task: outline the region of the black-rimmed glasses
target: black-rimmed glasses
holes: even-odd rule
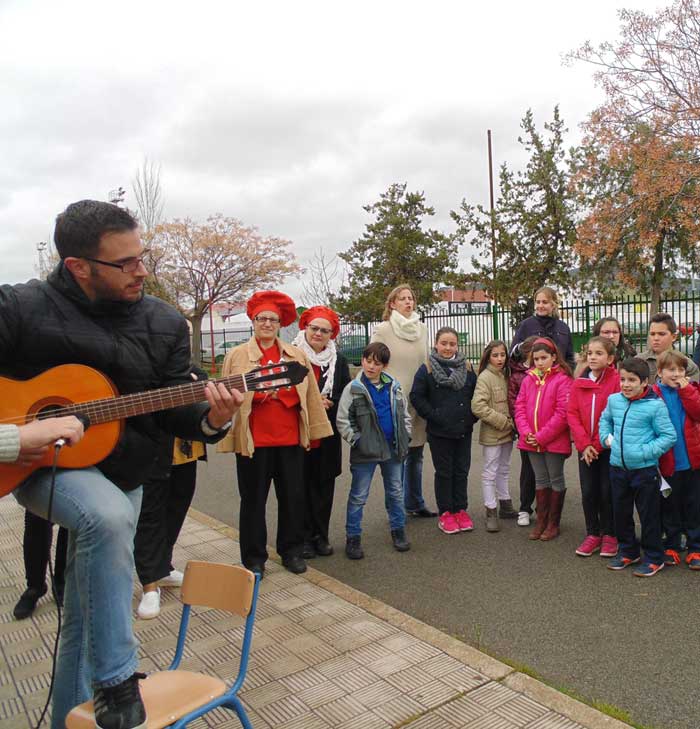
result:
[[[313,333],[320,333],[324,335],[328,335],[332,333],[332,329],[321,327],[314,325],[308,325],[308,329]]]
[[[83,256],[83,259],[103,265],[120,269],[124,273],[132,273],[136,271],[141,263],[145,268],[144,258],[150,253],[150,249],[144,249],[141,255],[142,256],[126,259],[120,263],[107,261],[90,257]]]
[[[254,320],[259,323],[279,324],[281,319],[277,318],[264,316],[254,316]]]

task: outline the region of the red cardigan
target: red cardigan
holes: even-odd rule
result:
[[[684,429],[685,442],[691,469],[695,470],[700,469],[700,384],[691,381],[686,387],[679,389],[679,395],[686,414]],[[673,447],[659,458],[659,468],[664,477],[672,476],[675,470],[675,463]],[[663,399],[662,391],[656,383],[652,390]]]
[[[589,446],[593,446],[599,453],[603,450],[599,438],[598,426],[600,417],[606,406],[609,395],[620,392],[620,379],[618,371],[614,365],[610,365],[603,372],[597,381],[590,380],[588,367],[573,383],[570,392],[567,410],[567,419],[576,449],[581,453]]]

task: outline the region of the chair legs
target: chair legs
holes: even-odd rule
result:
[[[231,700],[230,706],[235,710],[242,725],[246,729],[253,729],[253,726],[250,721],[245,710],[241,701],[236,695]]]

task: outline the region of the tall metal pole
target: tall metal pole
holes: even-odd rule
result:
[[[496,278],[496,245],[495,222],[494,190],[493,183],[492,149],[491,129],[487,130],[488,150],[489,183],[490,199],[491,225],[491,243],[492,263],[493,291],[491,292],[494,305],[495,306],[497,302],[497,293],[495,280]]]

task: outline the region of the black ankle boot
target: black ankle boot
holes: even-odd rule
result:
[[[399,529],[391,530],[391,534],[394,548],[398,551],[403,552],[410,550],[410,544],[406,538],[404,528]]]
[[[143,729],[147,722],[145,709],[140,694],[138,682],[139,678],[146,678],[145,674],[134,673],[130,678],[115,686],[106,688],[102,687],[94,689],[94,700],[95,722],[97,729]]]
[[[364,555],[361,545],[361,537],[357,534],[356,536],[347,536],[345,551],[348,558],[355,560],[363,559]]]
[[[14,617],[19,620],[28,618],[33,612],[39,599],[48,592],[46,583],[41,590],[37,588],[27,588],[18,601],[13,611]]]

